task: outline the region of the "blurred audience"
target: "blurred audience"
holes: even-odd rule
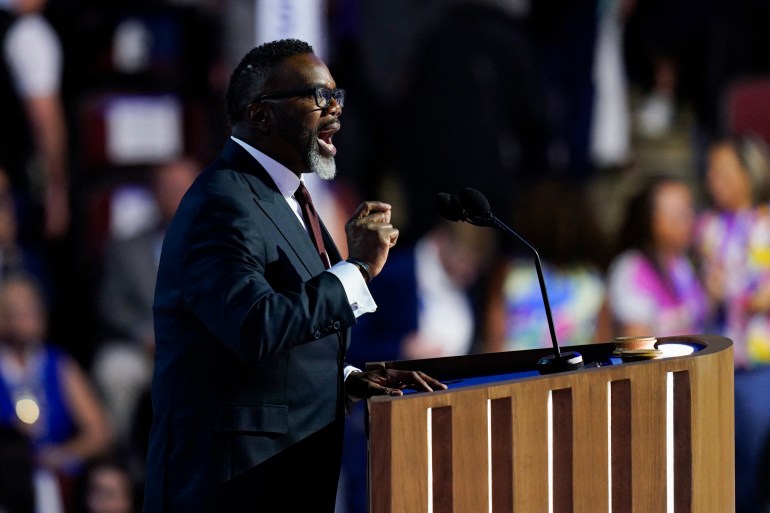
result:
[[[703,333],[709,314],[708,298],[690,258],[695,218],[692,194],[685,182],[669,177],[655,177],[629,200],[621,229],[618,252],[612,261],[608,273],[609,303],[615,327],[614,334],[625,336],[664,336]]]
[[[0,104],[3,114],[0,118],[0,164],[8,170],[14,190],[26,200],[31,200],[31,210],[24,212],[32,218],[38,205],[43,207],[43,230],[46,237],[61,238],[69,228],[68,133],[60,91],[63,65],[63,52],[58,35],[43,15],[47,0],[3,0],[0,4],[0,44],[2,52],[0,60]]]
[[[88,466],[81,477],[78,498],[79,503],[74,513],[137,513],[136,504],[141,503],[138,499],[136,482],[129,471],[128,466],[115,457],[106,457],[95,460]]]
[[[563,345],[587,344],[612,338],[605,294],[605,285],[602,267],[604,263],[604,239],[597,226],[593,211],[579,186],[557,180],[544,180],[525,191],[516,206],[512,228],[536,249],[541,258],[543,273],[553,317],[557,339]],[[490,281],[490,294],[485,315],[484,351],[500,351],[553,347],[533,255],[525,247],[518,245],[512,255],[500,262]]]
[[[429,229],[434,215],[433,198],[440,191],[458,191],[465,187],[473,187],[484,193],[493,206],[510,204],[520,185],[530,179],[531,169],[547,169],[548,118],[545,93],[537,58],[536,47],[525,15],[517,11],[516,5],[501,2],[465,0],[445,3],[435,21],[421,36],[412,55],[403,98],[393,109],[384,113],[390,124],[402,130],[396,164],[406,201],[408,227],[404,227],[404,239],[414,240]]]
[[[98,313],[105,335],[97,348],[91,370],[99,389],[105,397],[106,404],[122,441],[126,441],[139,398],[150,386],[154,352],[153,305],[155,282],[162,241],[167,227],[182,197],[198,174],[199,165],[191,159],[184,158],[166,163],[150,171],[149,184],[158,212],[155,222],[139,233],[126,238],[114,238],[108,242],[103,261],[103,274],[98,293]]]
[[[471,351],[476,333],[477,306],[470,294],[478,278],[487,267],[495,251],[496,231],[463,223],[455,223],[441,220],[415,243],[406,247],[397,246],[390,255],[388,265],[382,272],[382,278],[372,282],[370,288],[379,308],[366,319],[362,317],[354,328],[356,338],[365,342],[351,346],[347,357],[350,364],[361,365],[373,361],[426,358],[461,355]]]
[[[629,33],[626,39],[626,57],[630,60],[632,75],[643,94],[635,113],[636,132],[646,138],[661,138],[669,133],[673,127],[677,113],[677,98],[681,84],[679,83],[681,54],[692,36],[692,30],[704,21],[701,16],[691,17],[684,25],[681,17],[688,0],[650,0],[643,2],[632,0],[628,3],[636,4],[631,11]],[[689,30],[681,30],[684,26]]]
[[[17,428],[28,436],[33,446],[36,473],[55,477],[63,503],[70,504],[71,485],[85,462],[106,450],[111,442],[111,431],[104,411],[85,374],[65,352],[46,342],[46,313],[39,290],[31,279],[21,276],[7,278],[0,288],[0,424]]]
[[[21,241],[20,230],[17,219],[17,209],[16,202],[12,193],[9,181],[4,169],[0,167],[0,283],[8,276],[20,273],[24,273],[33,276],[42,288],[45,296],[46,303],[49,303],[51,294],[49,277],[43,258],[29,245]]]
[[[756,0],[713,1],[685,0],[628,0],[634,5],[625,40],[625,57],[633,85],[641,89],[642,97],[636,113],[636,133],[661,140],[686,118],[690,129],[693,154],[698,162],[697,171],[701,170],[705,151],[709,144],[720,136],[730,122],[730,113],[725,112],[725,99],[735,81],[749,77],[766,76],[770,71],[770,54],[765,49],[770,41],[767,25],[770,20],[770,3]]]
[[[765,483],[759,481],[759,456],[770,436],[770,411],[760,391],[770,389],[770,278],[770,208],[767,202],[770,197],[770,155],[764,143],[750,136],[736,136],[717,141],[710,146],[707,157],[706,187],[712,204],[698,218],[696,243],[705,283],[716,312],[712,330],[730,338],[733,342],[736,371],[735,376],[736,506],[739,513],[757,513],[761,511],[758,496]]]
[[[597,4],[597,28],[595,52],[593,67],[594,98],[590,128],[590,154],[593,165],[598,169],[620,169],[629,165],[632,158],[630,108],[628,98],[628,84],[625,63],[623,56],[623,40],[625,25],[633,4],[633,0],[605,0]]]
[[[590,152],[590,135],[593,116],[595,92],[594,71],[598,26],[607,2],[596,0],[533,0],[529,3],[531,11],[529,24],[536,50],[535,56],[543,88],[541,93],[545,107],[548,135],[547,168],[529,166],[524,168],[525,172],[532,174],[541,169],[551,169],[561,176],[567,176],[575,182],[588,182],[594,173]]]
[[[343,228],[339,205],[380,187],[391,198],[403,239],[372,290],[380,310],[354,328],[360,332],[348,356],[351,363],[545,347],[551,342],[532,256],[523,248],[497,244],[498,232],[461,223],[433,223],[435,192],[473,186],[488,195],[494,210],[515,206],[512,226],[540,252],[559,342],[569,345],[605,340],[615,335],[667,335],[716,331],[734,340],[736,371],[736,503],[738,513],[759,512],[757,456],[770,428],[770,412],[757,391],[770,387],[770,167],[766,147],[754,138],[723,138],[708,147],[706,181],[697,184],[708,192],[712,204],[694,221],[692,193],[682,181],[657,176],[629,201],[616,255],[608,267],[593,213],[583,194],[594,167],[628,169],[639,148],[632,136],[628,88],[642,86],[635,134],[657,138],[690,118],[676,115],[681,108],[694,112],[693,177],[699,177],[705,145],[730,121],[721,117],[721,100],[732,79],[770,71],[769,37],[770,3],[753,0],[722,2],[610,0],[551,1],[457,0],[404,1],[384,7],[375,2],[330,0],[330,60],[344,60],[355,130],[341,132],[342,158],[365,165],[341,166],[356,190],[317,183],[317,202],[336,241]],[[58,513],[76,502],[88,513],[128,513],[136,510],[134,472],[141,472],[151,409],[148,390],[154,348],[152,305],[158,254],[165,226],[199,166],[183,158],[153,170],[150,185],[159,211],[157,222],[140,233],[109,240],[103,257],[84,242],[88,229],[69,219],[96,184],[134,180],[135,164],[109,162],[106,140],[117,137],[115,127],[81,130],[87,94],[150,92],[180,97],[184,151],[201,156],[223,128],[224,110],[206,100],[224,75],[211,63],[221,63],[228,45],[244,43],[216,29],[221,24],[246,29],[254,8],[209,0],[130,4],[48,2],[44,0],[0,0],[0,422],[0,510],[32,512]],[[347,513],[366,510],[364,407],[359,403],[348,425],[343,485],[347,485]],[[89,460],[112,444],[108,418],[113,420],[130,468],[106,459],[86,468],[81,495],[73,502],[73,478]],[[116,66],[113,31],[138,14],[145,29],[124,41],[125,56],[144,57],[142,69],[132,71]],[[395,9],[409,15],[407,25],[382,26],[379,13]],[[104,400],[104,410],[73,357],[83,357]],[[540,169],[580,182],[581,188],[536,175]],[[391,151],[392,127],[406,130],[396,152]],[[60,350],[47,343],[47,328],[55,341],[69,344]],[[23,444],[31,445],[34,458],[25,463]],[[401,47],[382,45],[388,32]],[[642,151],[658,151],[648,139]],[[96,260],[103,273],[91,273]]]
[[[757,139],[749,137],[736,137],[715,142],[709,149],[706,185],[712,206],[700,215],[697,224],[696,246],[701,262],[705,285],[711,299],[716,304],[715,331],[733,339],[735,360],[738,367],[770,362],[770,210],[767,201],[770,196],[770,155],[765,145]]]

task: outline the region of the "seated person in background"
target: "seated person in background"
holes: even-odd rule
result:
[[[770,362],[770,211],[767,201],[770,196],[770,156],[765,146],[757,139],[744,137],[727,139],[715,142],[708,152],[706,184],[712,206],[700,214],[696,226],[695,246],[702,265],[703,280],[711,299],[716,306],[715,331],[733,339],[736,365],[740,367]]]
[[[410,248],[395,249],[382,273],[383,278],[372,283],[370,288],[378,298],[378,311],[360,319],[354,329],[356,337],[367,342],[351,346],[348,352],[348,360],[362,366],[368,361],[427,358],[462,355],[470,352],[475,336],[477,312],[469,294],[483,269],[487,267],[495,248],[495,232],[491,229],[441,220]]]
[[[67,488],[87,460],[100,454],[110,446],[111,432],[104,412],[84,373],[67,354],[45,342],[46,314],[39,291],[34,282],[23,276],[8,277],[0,287],[0,425],[13,426],[27,435],[32,443],[37,473],[52,474]]]
[[[759,456],[770,440],[770,414],[764,394],[756,392],[770,388],[770,277],[770,210],[767,203],[770,192],[770,157],[766,147],[759,139],[743,136],[720,140],[711,145],[708,153],[706,183],[712,206],[700,214],[696,227],[696,249],[701,261],[702,276],[715,310],[713,331],[732,339],[736,371],[734,376],[736,491],[736,510],[741,512],[760,511],[760,497],[768,482],[762,478],[770,462],[762,463]]]
[[[182,197],[197,175],[199,165],[190,159],[178,159],[152,170],[149,182],[158,210],[157,221],[142,232],[127,238],[115,238],[109,241],[104,257],[102,279],[98,295],[98,313],[105,332],[105,339],[97,350],[91,370],[121,439],[125,441],[140,395],[149,388],[152,375],[154,344],[154,335],[152,306],[161,246],[166,229]]]
[[[686,184],[672,177],[655,177],[628,202],[624,221],[621,227],[619,251],[611,263],[608,276],[610,309],[616,326],[616,334],[624,336],[666,336],[702,333],[710,314],[707,295],[696,273],[688,253],[691,249],[694,230],[694,210],[691,192]]]
[[[74,513],[133,513],[137,511],[135,504],[141,503],[136,495],[136,485],[127,466],[117,459],[112,457],[104,457],[93,461],[86,469],[82,475],[77,500],[80,504]]]
[[[601,270],[604,243],[593,214],[581,191],[576,185],[549,179],[533,185],[521,198],[514,213],[513,229],[535,248],[540,256],[557,339],[562,344],[571,345],[587,344],[611,338],[610,322],[606,306],[604,277]],[[533,255],[526,247],[514,242],[514,252],[500,261],[490,281],[490,290],[485,315],[483,351],[490,352],[553,347]]]

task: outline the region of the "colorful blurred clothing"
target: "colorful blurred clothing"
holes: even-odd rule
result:
[[[770,314],[766,312],[752,313],[749,309],[749,303],[754,294],[770,286],[770,209],[766,206],[734,213],[707,211],[701,215],[696,226],[696,247],[702,260],[705,274],[714,267],[722,270],[724,298],[718,309],[712,329],[733,340],[736,366],[744,366],[755,363],[770,363]]]
[[[600,313],[605,297],[605,286],[601,274],[593,268],[578,266],[562,269],[543,263],[543,273],[553,317],[557,340],[563,345],[579,345],[593,343]],[[544,305],[534,262],[530,259],[518,259],[511,262],[504,279],[503,292],[506,313],[505,350],[531,349],[552,346]]]
[[[610,308],[615,322],[624,325],[639,325],[649,327],[651,336],[668,336],[701,333],[706,325],[709,310],[707,294],[701,284],[690,260],[683,255],[665,263],[662,269],[658,270],[649,257],[639,250],[627,250],[616,257],[609,270],[608,279]]]

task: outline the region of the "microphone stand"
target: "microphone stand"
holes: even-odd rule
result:
[[[584,363],[581,353],[572,351],[562,353],[558,344],[540,258],[538,253],[533,246],[491,212],[488,201],[479,191],[467,187],[461,191],[459,199],[446,193],[438,193],[436,197],[436,206],[440,214],[445,218],[453,222],[462,221],[481,227],[496,227],[513,236],[529,249],[533,253],[538,278],[553,347],[554,354],[541,358],[536,366],[541,374],[547,374],[573,370],[583,367]]]
[[[490,221],[496,227],[515,237],[533,253],[538,278],[554,352],[554,354],[546,356],[540,359],[537,364],[538,370],[541,374],[548,374],[573,370],[583,367],[584,362],[581,354],[573,351],[561,352],[557,339],[551,310],[539,255],[535,248],[510,227],[490,212],[484,217],[468,216],[473,224],[489,226]]]

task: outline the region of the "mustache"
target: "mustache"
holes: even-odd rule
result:
[[[337,130],[341,129],[341,122],[336,119],[331,121],[320,124],[316,129],[315,132],[318,133],[325,131],[330,128],[336,128]]]

